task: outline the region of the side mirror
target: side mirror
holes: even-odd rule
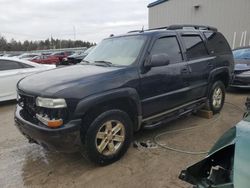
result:
[[[170,61],[169,57],[166,53],[162,53],[160,54],[156,54],[151,56],[148,61],[145,62],[144,66],[148,68],[155,67],[157,67],[169,65]]]

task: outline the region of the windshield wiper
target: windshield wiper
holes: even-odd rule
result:
[[[95,61],[95,63],[100,64],[106,64],[108,66],[112,66],[113,64],[111,62],[102,60],[100,61]]]

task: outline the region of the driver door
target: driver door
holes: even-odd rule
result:
[[[170,61],[169,65],[157,67],[153,67],[144,73],[140,75],[141,79],[140,97],[142,101],[143,118],[155,115],[181,105],[187,102],[188,88],[188,84],[186,81],[186,77],[190,74],[187,64],[184,60],[180,44],[176,35],[172,36],[162,36],[155,40],[150,51],[150,56],[163,53],[167,54]]]

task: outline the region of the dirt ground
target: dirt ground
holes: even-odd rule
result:
[[[132,145],[126,155],[119,161],[111,165],[104,167],[99,167],[92,164],[82,157],[80,153],[68,154],[55,153],[46,151],[36,144],[29,144],[25,138],[20,134],[14,125],[13,114],[15,107],[15,103],[0,104],[0,187],[84,187],[107,188],[114,187],[141,187],[145,188],[158,187],[172,188],[179,187],[191,187],[191,186],[179,180],[178,176],[181,170],[204,157],[204,155],[191,155],[178,153],[160,148],[134,148]],[[167,145],[180,149],[192,151],[207,151],[224,132],[241,120],[243,113],[235,107],[226,103],[220,116],[216,115],[214,118],[209,120],[194,116],[186,117],[169,123],[158,129],[149,131],[143,130],[139,132],[135,135],[135,140],[142,141],[153,140],[154,136],[165,131],[169,131],[177,129],[181,129],[193,126],[201,125],[201,127],[193,130],[168,134],[160,137],[160,142]],[[243,109],[245,101],[250,92],[242,90],[232,90],[227,93],[226,101],[241,106]],[[218,121],[214,122],[217,117]]]

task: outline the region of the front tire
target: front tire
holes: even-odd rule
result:
[[[220,112],[224,104],[225,96],[225,86],[222,81],[218,81],[214,82],[211,88],[208,99],[208,106],[211,111],[215,114]]]
[[[90,125],[86,133],[85,138],[85,151],[89,159],[93,162],[100,165],[107,165],[112,163],[118,160],[125,154],[129,147],[132,139],[132,122],[128,115],[124,112],[120,110],[110,110],[105,112],[104,112],[95,118],[93,122]]]

